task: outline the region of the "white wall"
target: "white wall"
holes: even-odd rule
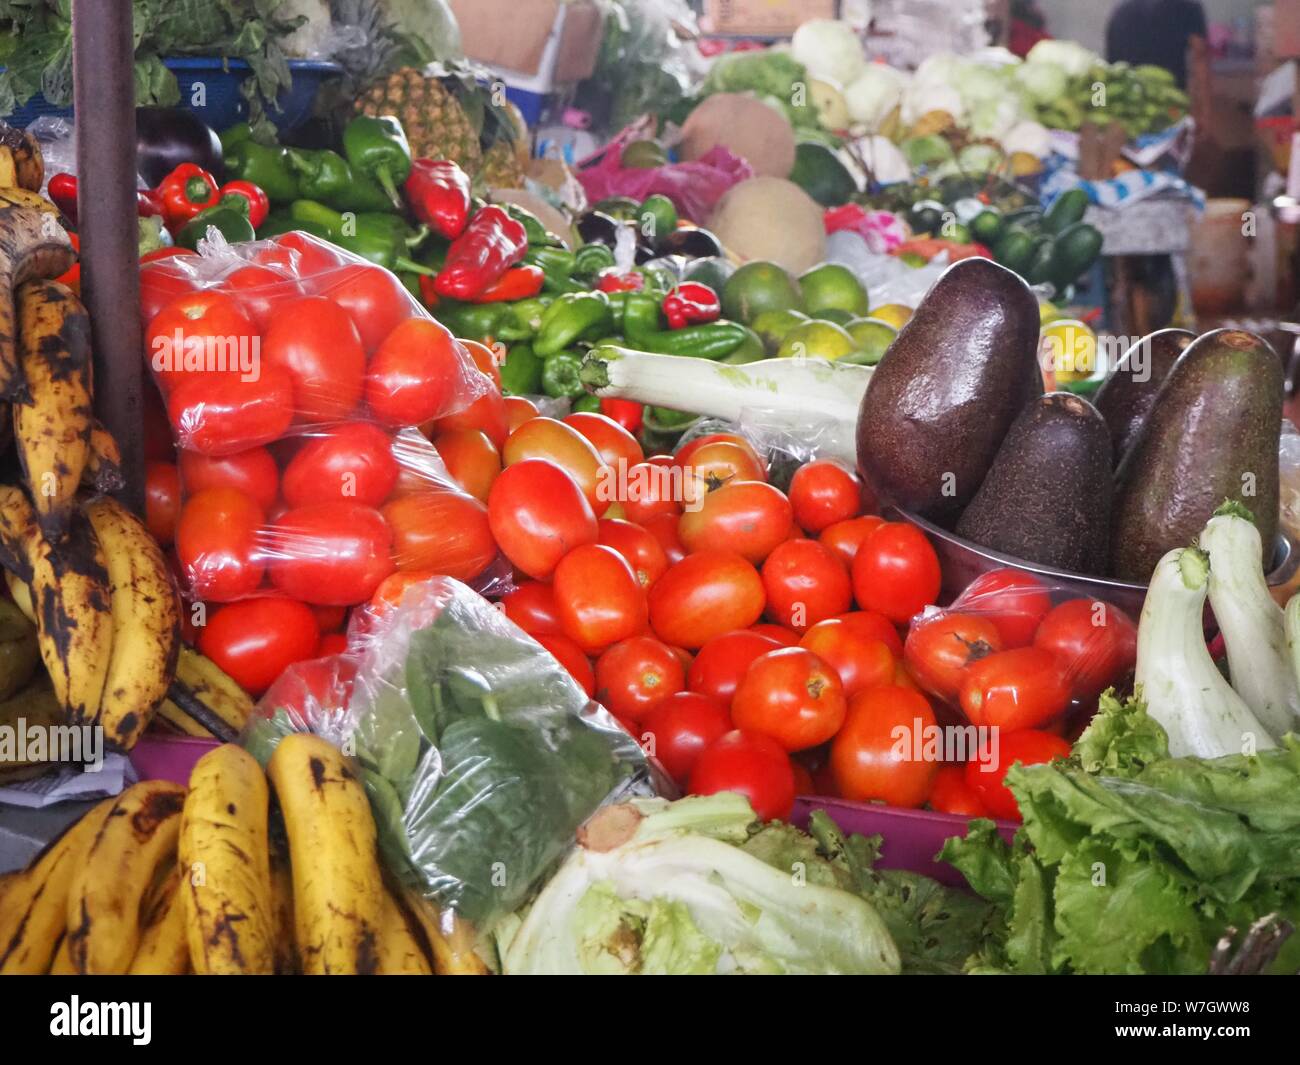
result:
[[[1038,0],[1038,5],[1046,17],[1048,31],[1055,37],[1074,40],[1098,52],[1104,48],[1104,29],[1110,12],[1120,0]],[[1261,0],[1202,0],[1208,22],[1230,22],[1239,17],[1253,18],[1255,9],[1263,5]]]

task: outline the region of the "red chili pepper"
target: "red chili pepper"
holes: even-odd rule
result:
[[[48,185],[48,195],[50,199],[69,220],[75,224],[77,219],[77,180],[74,175],[67,173],[57,173],[50,177]]]
[[[265,220],[269,211],[269,201],[266,193],[258,186],[249,181],[235,180],[227,183],[219,189],[219,202],[224,204],[233,199],[237,198],[246,202],[248,219],[253,228],[257,229]],[[236,209],[243,210],[238,204],[232,204]]]
[[[456,239],[465,229],[469,219],[472,192],[470,179],[454,161],[441,161],[421,158],[413,161],[411,172],[404,185],[404,191],[411,210],[417,219],[445,238]]]
[[[623,273],[619,271],[617,267],[611,267],[600,272],[597,278],[596,288],[607,293],[614,292],[634,292],[643,290],[645,283],[645,278],[644,274],[634,271]]]
[[[528,299],[541,293],[545,278],[545,273],[539,266],[524,264],[508,269],[505,274],[485,291],[470,302],[477,303],[500,302]]]
[[[602,398],[600,402],[600,412],[614,420],[629,432],[635,434],[640,430],[643,422],[644,406],[640,403],[632,400],[617,398]]]
[[[168,229],[178,229],[205,209],[216,206],[220,200],[217,182],[210,173],[193,163],[182,163],[163,179],[156,190],[163,204],[163,217]]]
[[[718,295],[709,286],[695,282],[686,282],[673,288],[664,298],[662,308],[670,329],[680,329],[690,324],[698,324],[716,321],[722,315]]]
[[[81,265],[79,261],[71,266],[65,273],[56,278],[57,281],[67,286],[80,296],[80,283]],[[80,250],[79,236],[74,233],[68,233],[69,239],[73,247],[79,254]]]
[[[469,301],[482,294],[510,268],[521,260],[527,251],[527,235],[523,225],[498,206],[488,205],[478,211],[461,234],[450,244],[442,271],[436,276],[434,288],[438,296]]]

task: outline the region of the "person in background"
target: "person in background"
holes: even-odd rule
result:
[[[1008,48],[1015,55],[1024,58],[1037,41],[1050,38],[1046,25],[1046,19],[1035,0],[1012,0],[1010,7],[1010,18]]]
[[[1168,70],[1174,75],[1180,87],[1186,88],[1188,48],[1192,38],[1206,38],[1206,21],[1204,9],[1199,0],[1122,0],[1111,13],[1106,30],[1106,59],[1111,62],[1125,61],[1131,64],[1152,64]]]

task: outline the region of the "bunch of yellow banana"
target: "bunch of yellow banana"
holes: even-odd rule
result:
[[[229,743],[208,752],[194,767],[188,788],[162,781],[145,781],[94,807],[19,874],[0,879],[0,973],[171,974],[486,974],[487,968],[473,951],[468,925],[448,919],[416,892],[391,887],[381,868],[373,817],[356,766],[333,745],[313,735],[297,734],[280,740],[265,773],[244,749]]]

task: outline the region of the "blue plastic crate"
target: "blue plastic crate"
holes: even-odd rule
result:
[[[218,57],[170,57],[163,62],[176,76],[180,90],[180,105],[191,110],[213,129],[220,131],[246,118],[247,108],[239,90],[240,84],[249,72],[248,63],[234,59],[224,61]],[[340,73],[342,69],[333,62],[308,60],[289,60],[292,86],[276,100],[276,106],[268,109],[268,115],[283,133],[293,129],[310,118],[317,91],[325,80]],[[72,107],[53,107],[39,93],[5,119],[9,124],[23,128],[40,116],[72,117]],[[202,82],[204,102],[201,107],[192,105],[195,84]]]

